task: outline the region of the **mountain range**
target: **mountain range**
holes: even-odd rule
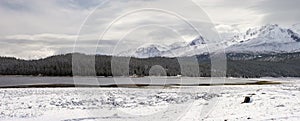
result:
[[[285,28],[280,26],[276,24],[268,24],[263,26],[252,28],[249,29],[243,33],[239,33],[234,35],[233,37],[224,39],[220,42],[218,44],[219,47],[225,49],[225,53],[237,53],[260,54],[288,53],[300,52],[300,24],[295,24],[290,28]],[[209,40],[202,36],[199,36],[194,39],[188,42],[179,42],[173,43],[169,45],[153,44],[148,44],[141,46],[136,49],[132,49],[119,53],[118,56],[135,57],[139,58],[160,57],[182,57],[198,55],[206,55],[209,53],[209,49],[208,44]]]

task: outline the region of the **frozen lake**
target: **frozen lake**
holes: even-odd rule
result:
[[[20,86],[25,85],[63,85],[68,86],[73,85],[77,86],[88,85],[95,86],[99,85],[101,86],[124,85],[130,85],[134,84],[139,85],[148,85],[146,84],[155,85],[175,85],[188,86],[197,85],[201,86],[206,85],[211,85],[234,84],[238,84],[255,83],[258,81],[267,81],[271,80],[280,81],[288,81],[294,78],[275,78],[277,79],[271,78],[250,79],[236,78],[218,78],[196,77],[143,77],[139,78],[119,77],[45,77],[23,76],[0,76],[0,87]]]

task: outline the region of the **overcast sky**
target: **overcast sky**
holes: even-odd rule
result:
[[[205,33],[202,29],[208,27],[212,23],[219,33],[242,32],[250,27],[259,26],[267,24],[278,24],[283,27],[287,27],[300,22],[300,0],[196,0],[192,1],[186,0],[110,0],[107,1],[103,0],[1,0],[0,3],[0,56],[12,56],[20,58],[31,59],[45,57],[57,54],[73,52],[74,45],[76,40],[75,52],[76,51],[92,54],[96,53],[101,54],[109,54],[137,47],[146,43],[170,44],[174,42],[189,41],[198,35],[195,32],[195,28]],[[194,29],[185,22],[196,24]],[[137,11],[144,8],[152,8],[154,9]]]

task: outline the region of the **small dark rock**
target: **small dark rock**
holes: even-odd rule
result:
[[[275,107],[286,107],[283,105],[278,105]]]
[[[244,99],[244,102],[241,103],[250,103],[251,102],[251,98],[248,96],[247,95]]]

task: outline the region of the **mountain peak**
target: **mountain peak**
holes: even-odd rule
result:
[[[154,57],[158,57],[162,55],[162,51],[163,52],[167,50],[169,49],[163,45],[150,43],[149,44],[145,44],[135,49],[133,49],[119,53],[118,55],[121,56],[130,56],[142,58]]]
[[[300,23],[292,25],[291,30],[292,30],[297,33],[300,34]]]
[[[276,24],[269,24],[262,26],[248,29],[245,33],[239,33],[229,40],[224,40],[224,44],[227,52],[242,53],[281,53],[296,52],[300,52],[300,36],[294,29],[290,28],[284,28]],[[123,53],[125,55],[132,54],[132,56],[141,58],[156,57],[160,56],[167,57],[176,57],[187,56],[200,55],[204,54],[208,52],[206,44],[209,40],[206,40],[203,36],[199,36],[191,41],[187,42],[179,42],[171,43],[170,45],[148,44],[138,47],[140,48],[130,50]]]
[[[236,43],[229,47],[228,48],[227,50],[233,52],[231,51],[238,52],[245,52],[266,53],[273,53],[292,52],[299,51],[300,40],[300,36],[296,33],[290,29],[283,28],[276,24],[268,24],[263,26],[249,29],[243,34],[237,35],[234,39]]]
[[[201,36],[199,36],[193,40],[191,42],[190,41],[188,45],[193,46],[204,44],[206,44],[205,40],[206,41],[202,36]]]
[[[276,41],[276,42],[280,42],[284,43],[289,42],[298,42],[300,39],[299,40],[300,35],[293,31],[293,30],[280,27],[278,24],[268,24],[260,27],[252,28],[251,28],[247,30],[245,34],[240,34],[235,36],[234,39],[234,40],[242,43],[256,38],[260,38],[261,41],[268,43]],[[290,39],[291,38],[293,39]]]
[[[260,34],[264,34],[268,33],[272,31],[275,31],[280,30],[278,31],[284,30],[277,24],[269,24],[259,27],[251,28],[246,31],[246,35],[255,36],[253,35]]]
[[[149,43],[147,44],[145,44],[137,48],[138,52],[139,50],[150,49],[156,49],[162,51],[162,50],[166,50],[167,48],[164,46],[159,44]]]
[[[273,29],[279,27],[279,25],[277,24],[267,24],[261,27],[262,28],[266,28]]]

